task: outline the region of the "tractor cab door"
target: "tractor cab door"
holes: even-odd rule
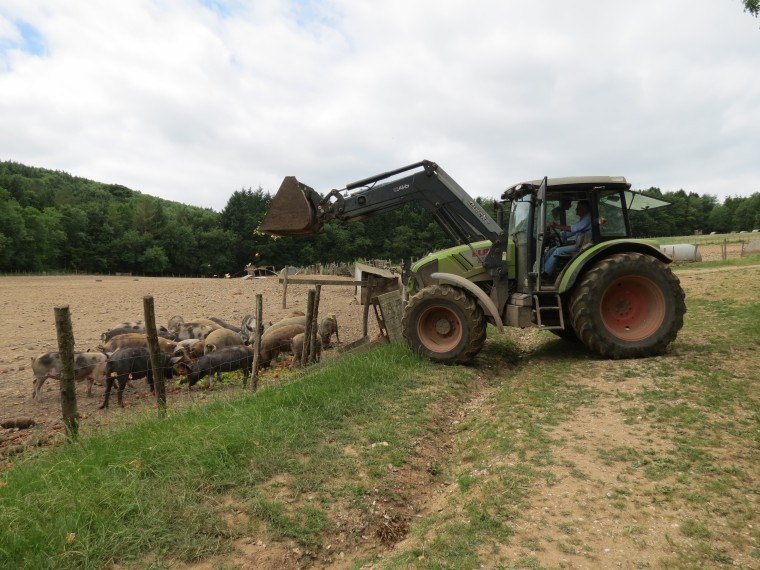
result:
[[[531,279],[534,289],[540,289],[541,283],[540,277],[543,270],[543,254],[547,237],[547,192],[548,180],[545,176],[536,192],[533,225],[534,239],[535,243],[531,260]]]
[[[547,179],[545,177],[539,186],[529,186],[513,195],[509,227],[510,237],[515,246],[516,258],[515,266],[516,272],[516,291],[523,294],[532,294],[535,288],[535,284],[540,274],[540,254],[543,237],[543,228],[540,222],[545,214],[542,205],[543,200],[538,196],[546,196]]]

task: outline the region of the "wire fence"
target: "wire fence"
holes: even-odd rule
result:
[[[179,377],[191,385],[204,381],[210,385],[215,377],[220,380],[223,373],[242,371],[244,385],[249,385],[254,391],[258,386],[259,363],[269,364],[273,355],[291,352],[291,338],[278,337],[278,346],[267,346],[267,351],[263,356],[261,349],[262,326],[255,327],[253,341],[246,345],[241,335],[240,344],[213,349],[208,345],[203,353],[193,353],[183,348],[181,344],[170,341],[163,342],[160,349],[154,316],[148,317],[148,302],[152,306],[152,296],[145,296],[146,307],[145,332],[130,335],[123,345],[85,350],[76,350],[73,329],[67,306],[55,308],[56,318],[56,338],[52,337],[44,344],[60,348],[34,355],[29,366],[14,366],[16,377],[25,376],[33,381],[32,398],[37,399],[46,380],[51,379],[59,383],[62,416],[69,438],[75,438],[78,433],[78,422],[76,382],[87,379],[89,396],[92,384],[97,382],[106,386],[102,407],[107,406],[110,390],[115,383],[119,393],[131,381],[145,379],[154,390],[160,411],[166,409],[165,389]],[[300,330],[309,334],[306,338],[313,339],[300,345],[302,352],[292,356],[304,366],[316,362],[315,342],[318,302],[311,301],[309,307],[311,316]],[[11,347],[11,351],[32,350],[41,345],[38,338],[34,343],[18,343]],[[262,301],[260,293],[256,297],[257,323],[262,323]],[[99,346],[101,338],[79,339],[78,345]],[[0,369],[8,381],[9,368]],[[309,298],[316,294],[317,288],[309,292]],[[65,317],[58,315],[63,310],[67,313]],[[7,408],[2,415],[7,416]]]

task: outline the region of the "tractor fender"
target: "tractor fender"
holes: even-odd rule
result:
[[[431,274],[431,278],[441,282],[456,285],[464,289],[473,295],[478,301],[481,307],[488,316],[492,317],[499,333],[503,334],[504,330],[504,326],[495,304],[493,302],[482,289],[469,280],[458,275],[440,272],[435,272]]]
[[[594,246],[582,252],[570,262],[563,272],[558,288],[558,293],[562,294],[570,290],[574,287],[577,280],[583,273],[600,260],[614,254],[623,253],[640,253],[652,256],[666,264],[670,264],[673,260],[661,251],[656,243],[651,240],[627,240],[611,240]]]

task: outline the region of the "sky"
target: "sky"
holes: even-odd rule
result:
[[[131,0],[124,2],[81,0],[0,0],[0,159],[50,169],[187,204],[222,211],[234,191],[262,188],[273,194],[290,174],[322,193],[372,175],[427,159],[435,161],[472,196],[498,198],[509,185],[546,176],[624,175],[635,189],[682,190],[724,198],[760,193],[760,20],[743,11],[742,0],[577,0],[573,2],[554,0]]]

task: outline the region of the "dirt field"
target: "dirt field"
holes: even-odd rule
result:
[[[289,284],[287,294],[287,309],[282,308],[282,287],[275,276],[251,280],[232,279],[192,279],[76,276],[0,277],[0,296],[6,340],[0,348],[0,421],[19,418],[32,418],[38,425],[27,435],[37,437],[51,430],[61,432],[61,413],[57,382],[48,379],[37,402],[32,399],[33,376],[30,361],[41,353],[58,350],[54,310],[56,306],[69,305],[77,351],[97,348],[102,333],[120,322],[143,319],[143,300],[145,295],[153,295],[157,325],[166,325],[170,317],[180,314],[186,321],[214,316],[239,326],[244,315],[255,312],[255,296],[262,293],[264,322],[276,321],[295,309],[306,310],[308,291],[313,286]],[[337,316],[341,344],[345,345],[362,337],[363,307],[356,301],[354,286],[322,286],[319,309],[320,316],[331,313]],[[84,434],[90,425],[102,423],[117,411],[97,409],[102,402],[103,388],[95,386],[93,398],[87,398],[85,382],[77,386],[78,410],[83,417],[79,428]],[[155,400],[145,393],[146,383],[138,380],[125,394],[131,408],[155,406]],[[369,312],[369,336],[373,337],[380,333],[373,312]],[[186,389],[170,391],[169,401],[190,397]],[[226,386],[217,384],[214,391],[225,391]],[[324,356],[329,359],[331,350]]]

